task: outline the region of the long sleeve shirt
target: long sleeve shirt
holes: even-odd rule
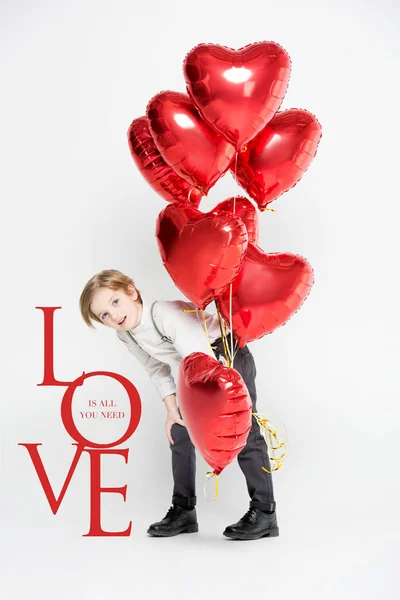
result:
[[[141,321],[136,327],[128,331],[117,330],[117,337],[126,345],[128,349],[144,367],[162,399],[171,394],[176,393],[176,384],[171,372],[171,366],[177,366],[187,356],[194,352],[202,352],[215,358],[206,337],[203,319],[200,312],[184,312],[182,311],[196,309],[195,305],[189,302],[179,300],[173,301],[157,301],[153,309],[153,317],[159,331],[164,335],[170,338],[171,342],[163,341],[154,326],[150,311],[152,303],[142,296],[143,303]],[[220,328],[217,316],[204,312],[209,338],[211,343],[221,336]]]

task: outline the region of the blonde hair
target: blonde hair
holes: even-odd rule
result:
[[[95,292],[101,288],[108,288],[113,290],[117,290],[121,289],[124,293],[128,294],[128,286],[133,286],[136,290],[138,294],[137,302],[143,304],[142,298],[132,279],[118,270],[104,270],[93,276],[86,284],[81,294],[79,302],[81,315],[85,323],[90,327],[94,328],[92,321],[103,323],[92,311],[90,307]]]

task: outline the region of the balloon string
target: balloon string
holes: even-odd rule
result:
[[[282,461],[287,455],[286,451],[282,453],[279,457],[274,457],[274,451],[282,448],[286,448],[286,441],[280,442],[278,438],[276,428],[272,424],[270,420],[265,418],[263,420],[258,413],[253,412],[252,414],[261,428],[264,439],[267,446],[272,452],[272,456],[270,456],[270,461],[278,464],[272,468],[272,472],[277,470],[282,467]],[[261,468],[266,472],[271,474],[271,472],[262,466]],[[274,447],[274,439],[278,445]],[[271,427],[267,426],[267,423],[270,423]]]
[[[204,486],[204,495],[208,502],[213,502],[217,499],[219,490],[218,475],[213,471],[211,472],[206,472],[207,479]],[[206,493],[206,487],[209,481],[214,475],[216,478],[216,484],[214,497],[211,501],[208,497]]]
[[[207,326],[206,321],[204,314],[204,310],[201,310],[201,312],[203,320],[205,330],[207,339],[211,351],[213,354],[213,351],[211,343]]]
[[[236,152],[235,161],[235,182],[236,180],[237,170],[238,152]],[[236,188],[235,190],[234,199],[234,203],[233,214],[236,214]]]
[[[222,318],[216,301],[215,299],[216,310],[218,317],[219,325],[221,333],[221,335],[225,357],[228,367],[231,367],[232,362],[229,353],[228,344],[227,346],[226,328],[224,333],[223,325],[225,329],[225,323],[222,322]]]
[[[234,357],[233,340],[233,324],[232,326],[233,318],[233,285],[232,281],[230,285],[229,300],[229,311],[231,338],[231,351],[230,355],[231,359],[231,367],[233,364]],[[237,170],[238,152],[236,152],[235,159],[235,171],[234,175],[236,181]],[[236,214],[236,191],[235,189],[234,199],[233,214]]]
[[[210,350],[212,354],[214,353],[213,350],[210,339],[207,326],[206,321],[204,314],[204,311],[201,309],[183,309],[183,312],[194,312],[198,313],[200,310],[202,315],[206,335],[208,344],[209,344]]]
[[[230,356],[227,342],[226,327],[225,329],[225,334],[222,329],[222,322],[225,328],[225,324],[222,320],[216,301],[215,300],[216,307],[223,344],[225,357],[228,367],[232,366],[233,361]],[[210,349],[212,354],[214,354],[214,349],[210,339],[205,317],[203,309],[183,309],[183,312],[195,312],[197,313],[201,312],[203,319],[204,326],[207,339]],[[234,355],[235,357],[236,351]]]

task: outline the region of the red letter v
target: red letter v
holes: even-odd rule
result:
[[[72,444],[77,446],[76,452],[68,473],[62,489],[58,499],[57,500],[54,494],[37,447],[42,444],[20,443],[17,445],[26,446],[32,461],[49,504],[53,513],[56,514],[60,506],[73,474],[79,461],[81,455],[84,449],[84,446],[76,444]]]

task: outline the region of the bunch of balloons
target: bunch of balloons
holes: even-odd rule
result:
[[[258,211],[271,210],[268,205],[298,183],[314,158],[322,134],[320,124],[314,115],[303,109],[290,109],[278,112],[288,87],[291,69],[291,58],[280,45],[274,42],[258,42],[237,50],[214,44],[199,44],[187,54],[183,65],[187,94],[166,90],[154,96],[148,104],[145,116],[134,119],[128,130],[129,147],[134,161],[147,181],[168,203],[157,219],[156,236],[163,264],[179,289],[202,311],[210,302],[215,301],[218,314],[232,331],[239,347],[272,332],[287,322],[300,307],[308,295],[314,280],[312,267],[302,256],[289,253],[265,253],[258,245]],[[212,365],[204,362],[205,356],[190,355],[181,365],[181,406],[191,437],[207,461],[220,472],[244,446],[251,423],[251,402],[240,374],[227,380],[226,368],[216,362]],[[199,208],[201,200],[228,170],[256,204],[242,196],[235,196],[221,202],[210,212],[204,213]],[[234,418],[229,427],[224,403],[208,409],[200,390],[197,404],[186,387],[202,385],[211,381],[232,400],[233,389],[243,400],[231,403]],[[206,428],[199,414],[208,410],[212,413]],[[222,422],[232,433],[222,438]],[[249,418],[243,420],[243,407],[248,411]],[[228,352],[229,365],[234,356]],[[217,425],[210,431],[210,421]]]

